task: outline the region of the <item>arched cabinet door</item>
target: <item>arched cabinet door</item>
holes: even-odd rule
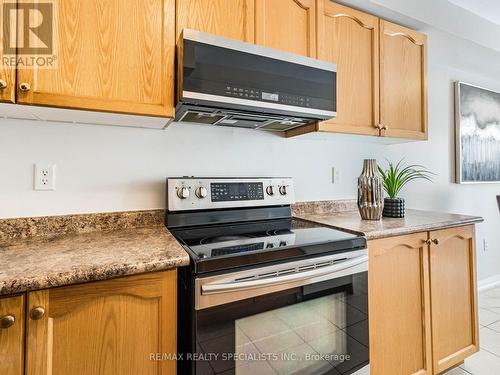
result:
[[[432,375],[430,313],[429,292],[427,232],[408,235],[374,240],[368,242],[369,260],[369,314],[370,346],[370,370],[372,375],[400,374],[419,375]]]
[[[427,139],[427,68],[426,64],[427,44],[427,36],[415,31],[380,19],[380,122],[385,136],[418,139]]]
[[[432,310],[431,314],[433,334],[433,359],[435,373],[439,373],[456,365],[472,354],[479,350],[479,329],[477,315],[477,297],[474,225],[430,232],[430,285]]]
[[[316,0],[255,0],[255,43],[271,48],[315,58],[316,56]]]
[[[17,73],[17,103],[26,104],[164,117],[174,117],[174,107],[175,0],[54,0],[50,17],[43,18],[48,22],[52,21],[53,33],[52,50],[40,64],[28,69],[18,68]],[[37,6],[43,2],[29,1]]]
[[[192,29],[228,38],[254,43],[254,22],[255,0],[182,0],[176,2],[176,34],[178,38],[184,28]]]
[[[147,274],[85,284],[44,290],[28,293],[26,357],[26,375],[77,374],[81,375],[110,374],[176,375],[176,364],[174,360],[151,360],[151,353],[176,353],[176,270]]]
[[[319,126],[321,131],[330,131],[354,134],[379,135],[379,130],[377,126],[379,122],[379,18],[345,6],[334,3],[329,0],[319,0],[317,12],[318,46],[318,59],[332,62],[337,64],[337,118],[322,122]]]

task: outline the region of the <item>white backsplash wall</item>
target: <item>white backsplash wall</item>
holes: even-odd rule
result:
[[[175,124],[165,131],[71,124],[54,124],[16,120],[1,120],[0,125],[0,167],[2,171],[0,189],[0,217],[51,215],[81,212],[113,211],[161,208],[165,206],[165,177],[170,176],[292,176],[295,180],[297,200],[346,198],[355,196],[356,177],[361,173],[362,160],[372,155],[383,146],[353,136],[335,137],[328,136],[324,139],[286,139],[270,133],[230,128],[217,128],[201,125]],[[56,191],[33,191],[33,165],[37,162],[57,164]],[[331,166],[341,169],[342,181],[334,186],[331,182]]]
[[[426,142],[407,142],[388,146],[376,138],[330,134],[286,139],[269,133],[228,128],[216,128],[199,125],[175,124],[165,131],[0,119],[0,218],[163,208],[165,204],[165,177],[170,176],[190,175],[205,176],[292,176],[295,180],[297,201],[350,198],[356,197],[356,177],[361,173],[362,159],[374,157],[383,162],[386,156],[395,161],[405,157],[408,162],[424,164],[437,174],[434,184],[418,183],[402,192],[410,207],[485,216],[486,223],[478,225],[478,266],[480,280],[498,274],[500,262],[500,215],[496,207],[495,195],[500,193],[500,184],[484,185],[457,185],[453,183],[454,169],[453,80],[458,79],[500,90],[500,54],[472,43],[435,30],[423,29],[429,36],[429,67],[428,71],[430,140]],[[57,164],[56,191],[43,192],[33,191],[33,164],[39,162]],[[341,181],[333,186],[331,182],[331,167],[341,168]],[[483,238],[490,244],[487,253],[482,250]]]

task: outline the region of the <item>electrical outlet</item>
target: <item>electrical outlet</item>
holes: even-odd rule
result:
[[[487,239],[483,239],[483,251],[486,251],[484,252],[488,251],[488,243]]]
[[[34,190],[43,191],[50,191],[55,190],[56,184],[55,185],[56,173],[56,165],[42,164],[34,164]]]
[[[341,172],[339,168],[332,167],[332,184],[337,184],[341,182]]]

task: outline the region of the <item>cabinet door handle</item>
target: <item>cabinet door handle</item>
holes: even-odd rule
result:
[[[30,84],[28,83],[21,83],[19,87],[21,92],[29,92],[31,88]]]
[[[389,129],[387,125],[382,125],[382,128],[380,129],[384,130],[388,130]]]
[[[430,239],[426,239],[428,240],[425,240],[425,244],[430,245],[432,244],[432,241]]]
[[[440,241],[439,239],[432,239],[432,241],[434,244],[439,245]]]
[[[30,313],[30,318],[33,320],[40,320],[45,314],[45,309],[42,307],[38,306],[38,307],[33,308]]]
[[[15,322],[15,317],[16,316],[8,314],[10,315],[6,315],[0,318],[0,329],[6,329],[12,326]]]
[[[5,80],[1,79],[0,80],[0,90],[6,89],[7,87],[7,82]]]

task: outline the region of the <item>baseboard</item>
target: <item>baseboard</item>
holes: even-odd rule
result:
[[[500,286],[500,274],[497,274],[484,279],[478,281],[478,291],[481,292],[495,287]]]

